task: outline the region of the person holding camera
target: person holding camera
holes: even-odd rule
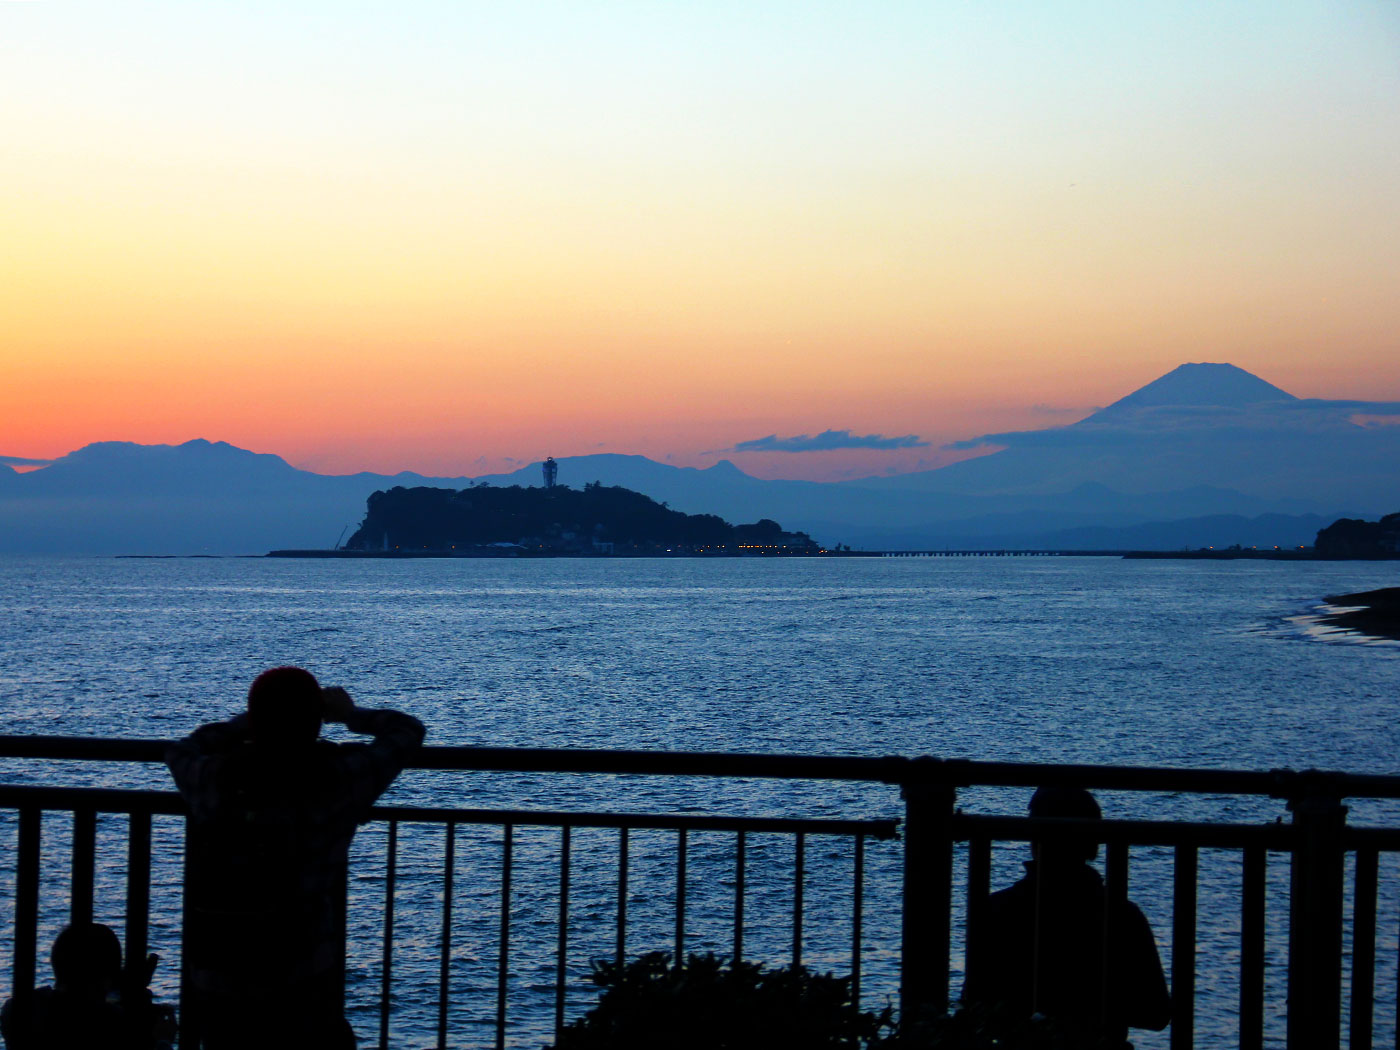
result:
[[[426,732],[419,720],[398,711],[359,709],[344,688],[322,688],[310,671],[281,666],[259,674],[249,690],[246,711],[225,722],[205,725],[168,748],[165,761],[190,812],[187,848],[185,963],[193,1001],[184,1005],[187,1031],[197,1032],[207,1050],[226,1047],[355,1046],[343,1009],[347,854],[356,829],[420,745]],[[336,744],[319,738],[323,722],[339,723],[372,741]]]
[[[55,979],[51,986],[20,990],[0,1009],[0,1032],[7,1050],[86,1050],[92,1046],[118,1050],[171,1050],[176,1034],[175,1014],[169,1005],[156,1003],[148,986],[160,957],[152,954],[123,968],[121,944],[114,930],[102,923],[76,922],[62,928],[53,944],[50,958]]]

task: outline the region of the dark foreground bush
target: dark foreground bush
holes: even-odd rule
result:
[[[880,1045],[880,1035],[890,1027],[890,1011],[858,1013],[852,1006],[850,978],[813,973],[800,966],[769,970],[760,964],[741,962],[730,966],[713,954],[691,954],[682,967],[673,967],[667,953],[652,953],[624,966],[602,961],[594,962],[592,980],[604,990],[597,1006],[562,1031],[557,1050],[862,1050]]]
[[[1049,1020],[976,1005],[945,1014],[931,1014],[897,1027],[890,1006],[877,1013],[856,1011],[851,1000],[851,978],[810,972],[802,966],[771,969],[752,963],[727,964],[714,954],[691,954],[683,967],[673,967],[669,955],[658,951],[625,965],[595,960],[591,980],[604,990],[596,1007],[563,1029],[556,1050],[1124,1050],[1129,1044],[1111,1043]]]

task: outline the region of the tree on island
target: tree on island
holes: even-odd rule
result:
[[[425,487],[399,487],[373,493],[368,499],[366,517],[345,547],[351,550],[460,550],[504,544],[551,552],[813,553],[819,549],[807,534],[785,532],[777,522],[765,518],[751,524],[732,525],[714,514],[685,514],[633,490],[592,482],[579,491],[559,484],[551,488],[495,487],[478,486],[461,490]]]

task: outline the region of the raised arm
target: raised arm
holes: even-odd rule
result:
[[[367,808],[383,793],[422,743],[426,732],[422,722],[409,715],[389,709],[368,709],[357,707],[343,689],[333,687],[325,690],[325,721],[343,723],[350,732],[372,736],[373,740],[367,745],[344,747],[342,763],[349,780],[348,789],[356,805]]]

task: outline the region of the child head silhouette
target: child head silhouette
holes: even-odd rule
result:
[[[121,979],[122,951],[117,935],[109,926],[90,922],[72,924],[65,927],[54,941],[51,956],[56,988],[84,995],[102,997],[117,987]]]

